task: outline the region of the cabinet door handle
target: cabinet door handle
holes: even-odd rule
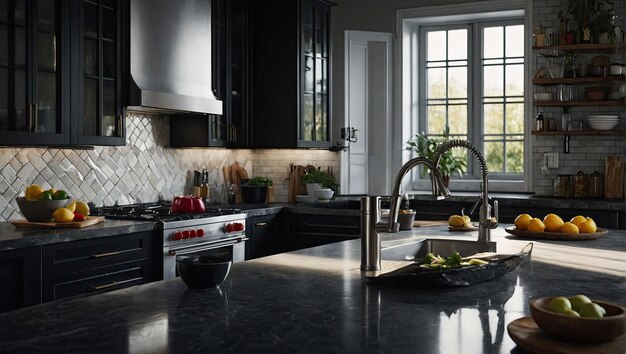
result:
[[[94,286],[93,286],[87,289],[87,291],[95,291],[104,289],[112,287],[118,284],[119,283],[115,281],[111,281],[113,282],[105,284]]]
[[[334,228],[347,229],[353,229],[360,230],[360,228],[359,226],[341,225],[336,225],[316,224],[308,224],[305,226],[314,227]]]
[[[121,254],[121,252],[119,251],[116,251],[112,252],[104,253],[92,255],[91,258],[98,258],[112,256]]]
[[[265,226],[268,224],[265,222],[260,222],[256,223],[253,225],[261,227],[261,226]]]

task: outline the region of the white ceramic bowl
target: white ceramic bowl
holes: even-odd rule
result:
[[[318,198],[316,196],[302,195],[296,195],[296,201],[299,203],[316,203]]]
[[[616,126],[618,122],[600,122],[588,121],[589,126],[593,129],[596,130],[610,130]]]
[[[321,188],[315,190],[315,194],[319,200],[327,200],[333,197],[334,191],[328,188]]]
[[[545,92],[537,92],[539,93],[534,93],[533,96],[535,101],[552,101],[553,99],[553,93]]]
[[[615,119],[615,120],[619,119],[619,116],[615,115],[590,115],[589,117],[588,115],[588,120],[607,119]]]

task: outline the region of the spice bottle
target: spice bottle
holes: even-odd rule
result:
[[[537,116],[535,124],[535,130],[538,131],[543,131],[544,129],[544,120],[543,113],[538,113]]]

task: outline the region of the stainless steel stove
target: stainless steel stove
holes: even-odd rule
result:
[[[245,256],[245,228],[246,214],[239,209],[227,208],[207,208],[204,213],[184,214],[174,214],[170,212],[170,202],[157,202],[153,203],[138,204],[93,208],[92,215],[102,215],[109,219],[117,219],[158,222],[162,231],[163,255],[163,279],[168,279],[176,276],[176,256],[186,254],[198,254],[217,255],[221,257],[231,259],[235,262],[243,261]]]

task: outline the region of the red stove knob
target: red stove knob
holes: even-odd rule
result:
[[[205,233],[203,229],[198,229],[196,233],[197,233],[197,237],[202,237],[206,234]]]
[[[244,225],[241,223],[234,223],[234,230],[237,231],[243,231],[244,229]]]
[[[234,224],[230,223],[225,226],[225,231],[226,233],[230,233],[235,231],[235,227]]]
[[[196,231],[197,230],[190,230],[190,238],[195,238],[197,236]]]
[[[190,235],[190,232],[187,230],[186,230],[182,232],[182,238],[184,239],[188,239]]]
[[[183,236],[181,232],[175,232],[173,236],[173,239],[179,241],[177,240],[181,240],[183,237]]]

